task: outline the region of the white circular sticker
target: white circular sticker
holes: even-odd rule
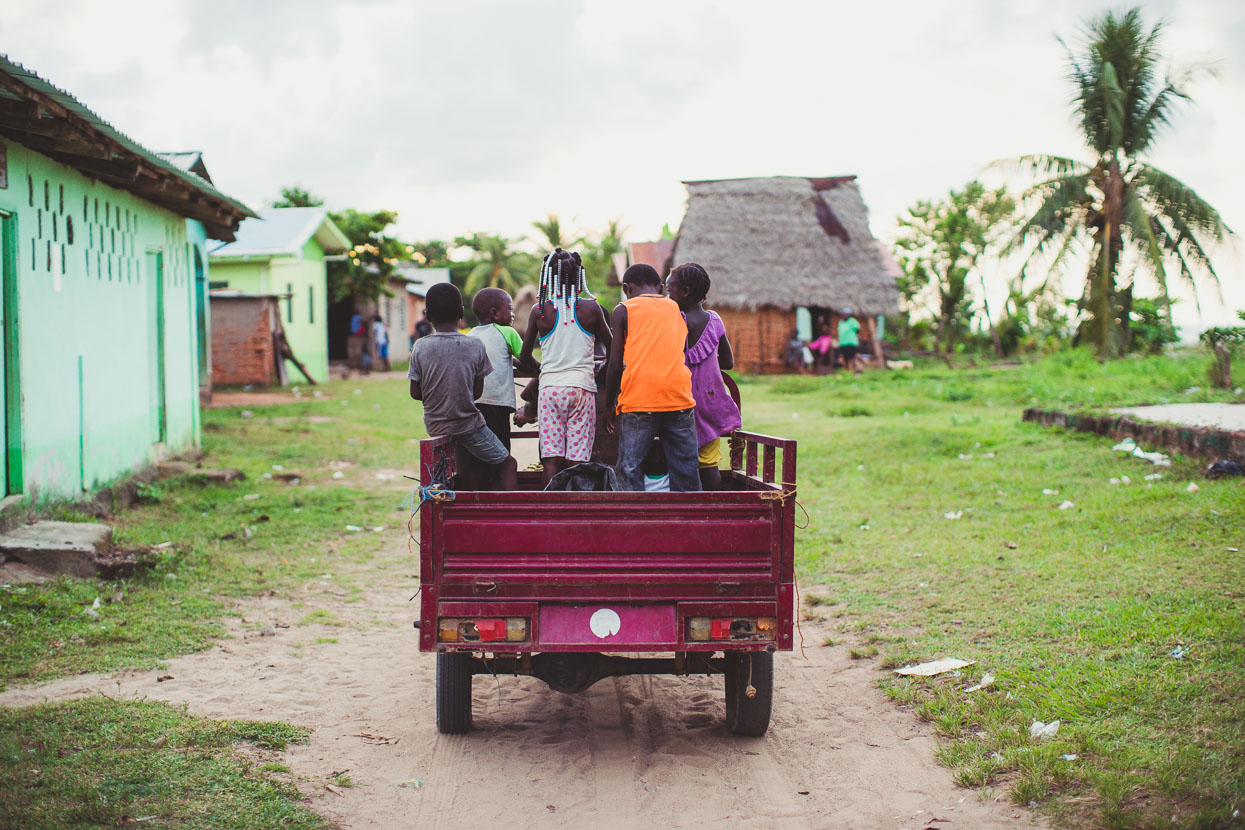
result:
[[[612,636],[618,633],[621,627],[621,621],[619,615],[613,610],[606,608],[602,608],[593,613],[590,619],[590,629],[595,636],[602,639]]]

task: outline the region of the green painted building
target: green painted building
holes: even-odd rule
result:
[[[282,326],[294,354],[318,383],[328,379],[327,279],[326,256],[344,255],[350,247],[349,239],[334,225],[324,207],[262,209],[258,217],[244,221],[238,229],[235,241],[217,247],[210,252],[212,287],[253,294],[282,296]],[[296,381],[302,374],[287,360],[287,376]]]
[[[76,497],[163,457],[197,446],[199,439],[199,322],[195,294],[195,256],[209,239],[231,240],[241,220],[254,214],[244,205],[217,191],[209,182],[135,143],[71,96],[0,55],[0,256],[3,390],[4,493],[36,499]]]

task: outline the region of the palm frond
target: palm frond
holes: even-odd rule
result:
[[[1004,248],[1004,254],[1015,250],[1035,236],[1039,238],[1038,247],[1034,252],[1039,252],[1050,237],[1074,224],[1079,224],[1076,214],[1084,212],[1090,202],[1088,192],[1089,178],[1083,174],[1052,180],[1046,188],[1034,191],[1031,195],[1041,199],[1040,204],[1020,226]]]
[[[1173,176],[1148,164],[1137,162],[1131,183],[1155,209],[1167,215],[1178,215],[1184,223],[1215,243],[1221,243],[1234,233],[1226,224],[1217,210],[1203,199],[1189,186]]]
[[[1152,217],[1147,213],[1143,204],[1134,194],[1130,197],[1126,194],[1123,215],[1123,226],[1131,238],[1135,248],[1139,249],[1163,290],[1165,297],[1167,293],[1163,252],[1161,248]]]
[[[989,163],[988,168],[1010,170],[1058,177],[1070,174],[1083,174],[1089,167],[1081,161],[1061,156],[1044,154],[1028,154],[1017,157],[1006,159],[999,159]]]

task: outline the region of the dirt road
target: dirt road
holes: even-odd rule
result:
[[[870,661],[850,661],[842,647],[824,648],[816,631],[806,628],[807,657],[779,655],[773,725],[765,739],[735,739],[722,727],[723,697],[720,678],[627,678],[602,681],[581,696],[562,695],[529,678],[475,678],[475,731],[464,737],[440,736],[434,728],[434,657],[416,652],[414,617],[415,568],[401,533],[383,555],[366,564],[331,568],[334,575],[313,581],[292,597],[260,598],[241,607],[242,618],[230,623],[233,636],[210,651],[171,660],[166,671],[82,676],[0,693],[0,705],[11,706],[92,694],[186,702],[193,712],[217,718],[281,719],[315,728],[309,745],[291,748],[283,759],[312,807],[348,828],[742,827],[747,828],[1015,828],[1035,825],[1030,812],[953,785],[949,772],[934,761],[932,730],[878,692]],[[344,576],[376,587],[367,601],[349,603],[339,585]],[[318,608],[330,612],[341,625],[299,624]],[[329,777],[344,772],[355,786],[328,789]],[[273,627],[263,636],[254,629],[257,622]]]

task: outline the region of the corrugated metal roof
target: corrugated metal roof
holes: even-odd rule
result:
[[[349,241],[329,218],[325,207],[296,207],[292,208],[270,208],[261,210],[258,217],[243,221],[238,228],[235,241],[218,247],[209,252],[212,260],[298,256],[308,241],[315,236],[327,253],[340,253],[350,249]]]
[[[198,191],[211,202],[240,218],[255,216],[254,212],[243,203],[221,192],[208,182],[155,152],[148,149],[118,130],[71,95],[5,55],[0,53],[0,75],[12,80],[8,83],[0,83],[0,99],[21,104],[43,99],[66,112],[51,112],[47,118],[37,106],[33,114],[37,121],[64,120],[67,112],[69,125],[101,138],[123,151],[122,157],[101,159],[104,164],[124,160],[124,152],[139,157],[153,168],[171,175]],[[32,146],[38,152],[46,153],[68,165],[76,167],[92,178],[101,178],[100,170],[91,168],[85,158],[77,163],[65,155]],[[190,218],[198,218],[193,200],[186,200],[181,208],[174,194],[156,203]],[[20,143],[24,142],[21,126],[5,131],[9,138]],[[215,222],[216,229],[228,234],[231,229],[227,223]],[[156,201],[152,196],[130,187],[131,191],[150,201]],[[21,86],[35,94],[27,98],[21,91]],[[124,189],[126,184],[109,181],[116,186]]]

